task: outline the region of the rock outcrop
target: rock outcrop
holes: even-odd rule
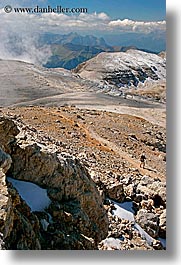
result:
[[[115,183],[113,184],[107,185],[106,188],[106,194],[109,198],[117,201],[118,202],[123,202],[125,200],[125,196],[124,192],[123,185],[119,183]]]
[[[5,173],[8,171],[11,166],[12,161],[10,155],[9,155],[3,151],[1,147],[0,148],[0,167],[2,172]]]
[[[15,136],[19,133],[19,129],[18,128],[13,121],[14,120],[8,119],[10,118],[4,119],[4,117],[0,117],[0,145],[4,150],[5,151],[9,154],[11,154],[11,146],[12,144],[15,140]]]
[[[153,213],[151,213],[144,209],[140,209],[142,210],[138,211],[136,218],[137,221],[140,225],[151,237],[156,238],[158,237],[159,227],[159,220],[158,216]]]
[[[28,206],[21,198],[17,192],[12,186],[11,184],[7,184],[6,177],[5,173],[7,172],[11,165],[11,161],[10,156],[0,149],[0,189],[1,193],[0,198],[0,234],[1,236],[0,249],[17,249],[21,250],[34,249],[41,249],[40,241],[39,224],[38,218],[31,212]]]
[[[56,146],[50,147],[42,140],[40,145],[36,143],[35,139],[39,136],[35,133],[31,140],[27,139],[26,132],[28,136],[28,128],[22,137],[23,132],[22,128],[26,129],[22,124],[9,118],[1,118],[0,129],[1,133],[1,145],[4,150],[1,150],[1,161],[2,169],[6,168],[5,172],[9,167],[12,158],[12,164],[8,174],[11,174],[15,179],[27,181],[35,183],[42,187],[46,188],[48,195],[51,200],[51,203],[47,210],[43,219],[41,213],[32,213],[26,203],[20,197],[11,185],[6,183],[4,172],[2,176],[4,183],[5,196],[6,200],[2,199],[5,206],[1,206],[3,217],[0,226],[5,248],[10,249],[85,249],[96,249],[99,242],[106,237],[108,230],[108,221],[105,209],[104,209],[102,200],[97,189],[88,172],[79,160],[68,154],[60,153],[56,151]],[[20,235],[16,226],[25,233],[21,234],[21,239],[17,239]],[[28,240],[28,237],[34,238],[32,245]],[[11,158],[6,152],[11,153]],[[8,215],[4,209],[7,209]]]

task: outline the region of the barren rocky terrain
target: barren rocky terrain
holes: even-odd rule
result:
[[[122,162],[128,163],[128,166],[124,169],[129,171],[129,167],[136,167],[141,171],[157,177],[161,179],[165,179],[165,163],[166,141],[166,132],[165,128],[151,123],[142,118],[136,117],[131,115],[114,113],[103,111],[79,109],[73,106],[54,108],[35,107],[20,107],[4,109],[0,110],[4,113],[9,113],[20,118],[26,123],[62,143],[62,150],[69,152],[76,156],[85,153],[84,155],[90,155],[94,153],[98,164],[97,169],[100,169],[102,163],[103,169],[103,175],[107,165],[111,170],[112,166],[116,173],[118,173]],[[139,159],[142,152],[147,153],[147,166],[145,170],[139,169]],[[120,171],[122,175],[125,172]],[[101,154],[103,151],[103,158]]]
[[[144,250],[165,249],[166,229],[166,109],[164,101],[157,101],[154,96],[142,97],[142,90],[137,90],[136,98],[128,94],[122,97],[103,93],[96,86],[94,81],[83,79],[77,74],[61,69],[46,69],[19,62],[0,61],[1,66],[0,79],[1,77],[0,142],[1,192],[3,196],[0,206],[0,241],[2,249],[86,249],[115,250],[140,249]],[[6,177],[33,183],[47,190],[51,203],[44,211],[32,211]],[[144,152],[147,158],[145,168],[140,168],[140,155]],[[158,84],[154,82],[154,91]]]

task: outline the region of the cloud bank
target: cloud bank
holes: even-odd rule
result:
[[[127,32],[136,32],[149,33],[156,30],[165,31],[166,29],[166,21],[158,21],[150,22],[138,21],[134,21],[129,19],[119,20],[112,20],[107,14],[103,13],[91,13],[93,14],[82,13],[78,15],[71,15],[52,13],[33,14],[21,13],[14,13],[6,14],[3,9],[0,9],[0,20],[12,28],[24,31],[25,30],[37,30],[38,29],[43,32],[50,31],[54,31],[59,32],[66,31],[71,29],[80,31],[85,29],[90,30],[113,31],[113,30]]]
[[[118,19],[119,20],[110,21],[108,25],[112,28],[117,29],[121,31],[128,32],[134,32],[145,33],[149,33],[155,31],[165,31],[166,29],[166,21],[148,22],[139,21],[135,21],[127,19],[122,20]]]
[[[34,63],[38,63],[40,64],[45,63],[50,51],[46,46],[39,49],[37,47],[37,43],[38,35],[45,32],[60,33],[60,34],[75,31],[89,34],[89,32],[113,33],[131,32],[147,34],[153,32],[165,32],[166,28],[166,21],[155,21],[151,22],[135,21],[128,19],[124,19],[112,20],[106,13],[91,13],[93,14],[82,13],[78,15],[71,15],[51,13],[34,14],[22,13],[17,13],[13,12],[9,13],[5,13],[3,9],[0,9],[0,23],[4,26],[0,28],[0,58],[6,58],[13,59],[11,58],[22,59],[24,56],[24,60]],[[13,50],[13,45],[15,46]]]

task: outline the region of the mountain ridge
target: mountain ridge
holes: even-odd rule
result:
[[[75,33],[70,33],[65,35],[55,34],[46,33],[40,37],[40,44],[42,45],[44,44],[49,45],[52,54],[44,65],[45,67],[49,68],[53,68],[62,67],[70,70],[76,68],[79,64],[88,60],[94,57],[102,52],[125,52],[131,49],[139,50],[151,53],[155,53],[156,52],[146,49],[138,49],[135,45],[123,46],[112,46],[107,44],[103,37],[96,37],[92,35],[88,35],[84,36],[78,34],[74,32]]]
[[[95,57],[81,64],[72,71],[77,74],[82,78],[96,83],[98,88],[104,92],[118,95],[122,95],[129,92],[130,90],[135,91],[141,89],[147,90],[151,89],[156,85],[163,86],[162,90],[163,94],[159,100],[166,101],[166,85],[165,81],[166,77],[166,54],[162,53],[159,55],[148,53],[142,51],[136,50],[128,50],[125,52],[115,52],[113,53],[103,52],[99,54]]]

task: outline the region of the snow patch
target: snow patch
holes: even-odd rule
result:
[[[46,220],[47,219],[41,219],[41,221],[40,221],[44,231],[47,231],[49,224]]]
[[[145,232],[135,221],[134,215],[133,204],[132,202],[128,202],[120,203],[114,202],[112,201],[116,209],[117,210],[113,210],[113,214],[118,216],[119,218],[131,221],[132,222],[134,222],[134,226],[139,232],[142,238],[146,240],[149,245],[152,245],[154,239]]]
[[[28,205],[31,209],[31,211],[43,211],[48,207],[51,202],[47,194],[47,190],[42,188],[35,184],[30,182],[18,180],[8,177],[8,181],[12,183],[12,184],[17,190],[22,199],[25,200]]]
[[[134,212],[132,208],[132,204],[134,203],[131,202],[119,203],[111,201],[113,202],[116,209],[117,210],[113,210],[113,214],[118,216],[119,218],[131,221],[135,222],[134,217]]]
[[[151,236],[140,227],[140,225],[135,222],[135,220],[134,216],[135,212],[133,209],[133,202],[130,202],[118,203],[111,200],[109,201],[112,203],[113,203],[116,210],[113,210],[113,214],[118,216],[119,218],[127,220],[134,222],[134,228],[139,231],[139,233],[143,239],[145,239],[149,245],[152,245],[154,240]],[[166,248],[166,239],[158,238],[158,239],[161,243],[164,248]],[[108,242],[111,243],[111,241]]]

